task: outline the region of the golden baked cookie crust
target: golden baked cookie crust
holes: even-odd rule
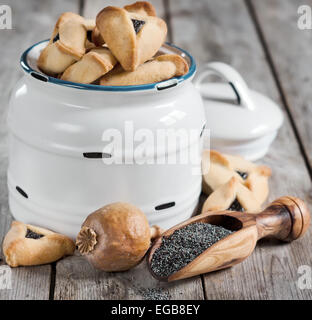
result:
[[[48,75],[56,75],[63,72],[66,68],[79,59],[84,55],[87,31],[84,18],[76,14],[67,11],[60,16],[54,28],[52,35],[48,44],[42,51],[37,62],[39,68]]]
[[[239,156],[227,155],[214,150],[204,150],[202,158],[203,186],[203,191],[208,195],[222,185],[228,182],[233,176],[243,185],[251,191],[258,202],[262,205],[267,198],[269,191],[269,186],[268,179],[271,175],[271,170],[269,167],[261,165],[257,165]]]
[[[63,80],[74,82],[90,84],[111,70],[116,65],[117,61],[108,48],[93,48],[86,54],[85,54],[81,60],[75,63],[66,69],[61,78]]]
[[[165,40],[167,32],[167,27],[165,22],[161,19],[157,17],[149,16],[131,12],[121,8],[109,6],[103,9],[96,17],[96,25],[102,36],[105,42],[122,66],[125,71],[134,71],[139,65],[152,58],[157,52]],[[134,21],[138,21],[141,23],[140,28],[136,33],[134,25]]]
[[[128,11],[129,12],[137,13],[137,14],[149,16],[155,16],[156,18],[156,11],[154,7],[150,2],[143,1],[139,1],[134,3],[133,4],[124,6],[124,9]]]
[[[4,239],[3,244],[3,251],[7,264],[12,267],[25,266],[38,265],[50,263],[58,260],[64,256],[73,254],[75,250],[75,244],[71,239],[63,235],[55,233],[49,230],[31,225],[25,224],[18,221],[13,221],[10,229]],[[27,237],[28,230],[40,236],[41,237],[36,239]]]
[[[181,57],[177,55],[161,55],[139,66],[135,71],[131,72],[125,71],[120,67],[113,70],[102,77],[100,81],[100,85],[111,86],[139,85],[157,82],[169,79],[176,76],[182,76],[188,72],[188,65],[185,60]]]
[[[206,200],[204,204],[202,209],[202,213],[209,211],[218,211],[231,210],[231,207],[235,201],[239,202],[234,206],[240,205],[244,211],[251,213],[257,213],[261,211],[261,205],[254,196],[254,195],[249,189],[239,182],[239,181],[236,177],[232,177],[228,182],[223,185],[219,187],[213,192],[210,195]]]

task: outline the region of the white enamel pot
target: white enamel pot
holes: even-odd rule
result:
[[[42,48],[46,45],[46,40],[31,47],[22,55],[21,62],[25,75],[16,85],[11,97],[8,119],[10,135],[10,143],[8,179],[10,209],[15,219],[28,223],[48,228],[75,238],[84,220],[88,214],[109,203],[118,201],[129,202],[141,208],[148,218],[151,225],[156,224],[166,229],[190,217],[196,208],[201,190],[200,159],[202,148],[202,139],[201,132],[205,123],[205,115],[200,94],[191,81],[196,69],[195,61],[188,53],[172,45],[164,45],[160,51],[167,53],[181,54],[189,62],[190,70],[185,76],[154,84],[123,87],[108,87],[72,83],[46,76],[37,69],[36,62]],[[180,144],[169,142],[167,146],[158,141],[155,148],[150,139],[145,144],[145,163],[139,149],[132,155],[127,139],[131,140],[131,128],[139,139],[143,129],[156,137],[158,132],[170,129],[186,131],[190,134],[181,138]],[[174,160],[182,153],[193,154],[193,160],[184,162]],[[119,135],[121,143],[108,139]]]

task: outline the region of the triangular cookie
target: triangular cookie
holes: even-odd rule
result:
[[[212,192],[205,202],[202,209],[202,213],[209,211],[222,211],[226,210],[247,212],[252,213],[256,213],[261,211],[261,206],[250,190],[240,183],[236,177],[232,177],[228,182],[222,185]]]
[[[165,40],[167,32],[167,27],[165,22],[160,18],[151,16],[143,15],[133,12],[129,12],[122,8],[109,6],[103,9],[97,16],[96,21],[96,25],[100,32],[105,42],[122,66],[125,71],[134,71],[139,65],[152,58],[157,52]]]
[[[87,54],[85,54],[81,60],[75,63],[66,69],[61,78],[63,80],[74,82],[89,84],[93,82],[111,70],[116,65],[117,61],[108,48],[102,48],[94,48],[90,50]]]
[[[111,86],[138,85],[152,83],[161,81],[169,79],[176,76],[181,76],[188,72],[188,67],[187,63],[183,58],[178,55],[161,55],[141,65],[133,72],[125,71],[120,67],[113,70],[102,77],[100,81],[100,85]]]
[[[144,1],[140,1],[133,3],[134,4],[124,6],[124,9],[129,12],[138,14],[144,16],[152,16],[156,17],[156,12],[154,7],[151,3]],[[97,27],[95,27],[92,32],[92,38],[91,36],[92,41],[97,47],[102,46],[105,42],[99,31]]]
[[[22,223],[18,221],[13,221],[10,229],[4,239],[3,244],[3,251],[7,264],[12,267],[25,266],[38,265],[50,263],[58,260],[64,256],[73,254],[75,250],[75,243],[69,238],[65,236],[46,229]]]
[[[72,12],[66,12],[59,17],[47,47],[42,50],[38,60],[38,67],[47,74],[54,75],[61,73],[69,66],[83,56],[85,52],[85,47],[87,32],[84,18]]]
[[[239,156],[227,155],[214,150],[204,150],[202,160],[203,184],[203,191],[208,195],[219,187],[227,182],[233,176],[237,178],[239,182],[249,189],[260,204],[262,204],[267,198],[269,191],[268,179],[271,175],[271,170],[269,167],[261,165],[257,165]]]

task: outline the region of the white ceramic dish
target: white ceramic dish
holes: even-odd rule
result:
[[[276,103],[267,97],[255,91],[249,89],[247,85],[238,72],[228,65],[218,62],[213,62],[203,66],[199,71],[194,83],[200,92],[203,98],[207,121],[206,128],[210,130],[211,144],[211,148],[229,154],[237,154],[242,156],[249,160],[257,160],[263,157],[267,152],[277,133],[283,122],[283,115]],[[202,82],[210,75],[217,75],[227,83],[206,83]]]
[[[37,69],[36,62],[42,48],[46,45],[46,40],[29,48],[22,56],[21,64],[26,74],[16,85],[11,97],[8,120],[10,132],[10,146],[8,178],[10,208],[15,219],[48,228],[75,238],[82,223],[88,214],[108,203],[119,201],[129,202],[141,208],[146,214],[150,223],[168,228],[190,217],[197,205],[201,187],[201,174],[194,174],[194,169],[199,171],[202,146],[202,139],[200,134],[189,140],[183,140],[181,146],[171,145],[167,148],[161,145],[156,151],[149,147],[149,158],[165,159],[166,156],[172,159],[184,150],[188,150],[197,156],[197,163],[177,164],[126,164],[125,159],[134,160],[126,148],[117,146],[110,152],[103,152],[103,147],[108,144],[101,140],[104,131],[111,128],[125,135],[125,121],[132,121],[135,130],[146,128],[156,135],[157,129],[196,130],[201,131],[205,123],[205,117],[201,97],[191,81],[196,69],[195,60],[186,52],[171,45],[164,45],[160,51],[180,54],[189,62],[190,70],[185,76],[154,84],[123,87],[107,87],[72,83],[46,76]],[[106,157],[112,160],[119,158],[123,159],[124,163],[109,165],[102,160]]]

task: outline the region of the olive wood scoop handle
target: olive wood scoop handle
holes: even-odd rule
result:
[[[310,222],[310,215],[308,207],[303,200],[295,197],[285,196],[274,201],[262,212],[256,215],[255,215],[258,234],[258,239],[271,236],[284,241],[292,241],[297,239],[302,236],[308,229]]]
[[[161,281],[172,281],[187,278],[201,274],[226,268],[239,263],[246,259],[253,251],[259,239],[266,237],[273,237],[285,241],[293,241],[304,235],[308,228],[310,223],[310,211],[302,199],[286,196],[273,201],[265,210],[257,214],[253,214],[244,212],[229,211],[207,212],[191,218],[175,226],[161,234],[153,243],[147,255],[147,262],[149,270],[154,277]],[[151,267],[154,252],[161,246],[163,237],[169,237],[177,230],[197,222],[208,223],[221,226],[234,232],[209,247],[193,260],[186,265],[181,269],[167,276],[162,276],[155,274]]]

